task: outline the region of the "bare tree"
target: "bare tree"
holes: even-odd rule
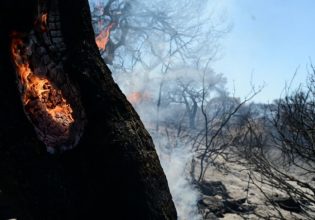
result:
[[[173,75],[173,80],[169,82],[164,92],[165,93],[163,98],[170,103],[174,103],[183,105],[185,110],[186,115],[188,120],[188,129],[195,129],[200,126],[200,110],[202,103],[203,99],[211,100],[212,99],[219,96],[224,96],[226,93],[225,87],[226,79],[222,75],[214,73],[211,69],[206,73],[204,85],[203,84],[203,79],[202,72],[199,67],[193,68],[184,68],[182,67],[176,70],[177,73],[175,77]],[[203,95],[204,87],[207,92]]]
[[[315,129],[314,131],[315,123],[315,96],[314,75],[312,75],[306,91],[300,90],[294,92],[294,94],[287,96],[283,99],[280,99],[277,103],[277,109],[275,117],[273,121],[277,131],[275,138],[277,142],[277,145],[281,152],[286,162],[305,169],[305,164],[309,168],[308,172],[314,172],[315,154]]]
[[[92,4],[92,14],[96,35],[100,36],[104,30],[110,33],[106,47],[100,48],[103,57],[108,64],[113,64],[113,68],[117,70],[132,71],[135,66],[139,65],[146,71],[150,71],[158,67],[162,70],[175,62],[187,63],[191,60],[199,59],[202,54],[209,56],[214,57],[218,49],[218,41],[231,27],[223,21],[216,22],[212,17],[213,12],[209,13],[205,16],[206,9],[203,1],[184,1],[179,5],[175,2],[171,2],[163,0],[145,1],[108,0],[97,4]],[[199,16],[195,15],[194,11],[198,12]]]
[[[246,118],[246,122],[243,127],[244,132],[242,137],[236,144],[239,155],[243,160],[244,164],[249,170],[250,178],[250,182],[255,185],[266,198],[266,203],[274,207],[277,211],[274,217],[282,219],[286,219],[283,214],[283,210],[285,210],[302,215],[307,219],[314,219],[315,213],[314,205],[315,199],[315,186],[313,180],[315,171],[314,158],[314,109],[315,105],[314,68],[312,68],[312,72],[309,77],[309,81],[305,88],[299,87],[297,90],[287,94],[284,98],[277,100],[274,104],[270,105],[270,110],[266,112],[265,117],[259,117],[252,115]],[[266,187],[277,189],[275,193],[266,192]]]
[[[216,159],[220,156],[226,159],[226,150],[233,146],[239,137],[239,132],[232,123],[231,123],[238,112],[242,107],[262,90],[258,90],[253,92],[252,94],[240,102],[235,102],[227,108],[226,108],[223,103],[220,109],[219,107],[215,113],[211,115],[206,111],[204,101],[202,107],[202,113],[204,121],[204,128],[198,134],[195,138],[194,143],[195,148],[197,156],[200,160],[200,169],[197,181],[202,182],[204,178],[206,172],[210,165],[215,165]]]

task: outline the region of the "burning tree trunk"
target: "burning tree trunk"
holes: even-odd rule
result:
[[[99,53],[90,21],[88,0],[69,1],[46,0],[36,1],[9,0],[0,2],[0,70],[1,74],[0,89],[1,108],[0,112],[0,219],[12,217],[19,219],[91,219],[114,215],[116,219],[176,219],[176,211],[151,138],[143,126],[138,116],[114,82]],[[117,208],[123,210],[118,213],[114,212]],[[8,216],[1,216],[6,214],[1,210],[6,210]]]

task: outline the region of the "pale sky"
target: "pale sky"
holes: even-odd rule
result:
[[[228,19],[233,25],[231,32],[221,41],[223,57],[213,65],[215,70],[224,74],[228,80],[228,87],[231,91],[235,84],[236,96],[243,97],[251,90],[250,83],[251,77],[256,86],[266,83],[265,89],[253,100],[257,102],[268,102],[279,97],[286,83],[290,82],[295,71],[298,67],[298,72],[293,84],[295,86],[301,82],[305,82],[307,73],[307,67],[312,59],[315,66],[315,0],[213,0],[217,8],[224,11]]]

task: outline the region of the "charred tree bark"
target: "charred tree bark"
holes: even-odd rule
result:
[[[9,0],[0,2],[0,103],[0,219],[15,217],[19,219],[110,219],[110,215],[115,217],[111,219],[176,219],[176,211],[169,190],[165,176],[162,169],[151,138],[141,122],[139,117],[113,80],[110,72],[102,59],[95,43],[88,2],[87,0],[63,0],[39,1]],[[58,72],[67,76],[66,82],[71,84],[77,92],[75,98],[67,90],[69,86],[58,82],[51,73],[48,77],[68,96],[70,104],[75,108],[84,109],[84,131],[75,147],[62,153],[52,154],[48,153],[44,142],[39,138],[30,119],[25,112],[18,86],[15,67],[11,52],[12,32],[30,33],[34,27],[39,5],[43,3],[48,5],[47,10],[49,18],[53,2],[58,4],[60,26],[65,47],[62,54],[62,69]],[[56,59],[57,53],[53,53],[45,46],[52,59]]]

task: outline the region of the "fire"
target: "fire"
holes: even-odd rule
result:
[[[20,36],[13,33],[12,38],[11,51],[13,60],[16,68],[19,81],[19,88],[21,92],[24,108],[29,118],[37,129],[41,134],[47,146],[54,147],[55,142],[50,139],[53,137],[58,137],[62,140],[66,139],[69,135],[70,131],[70,126],[74,123],[74,119],[72,115],[73,111],[70,105],[63,96],[61,90],[55,87],[46,76],[39,76],[34,73],[30,65],[30,52],[31,48],[25,44]],[[48,127],[51,130],[47,130]]]
[[[99,49],[102,50],[106,50],[106,46],[109,40],[110,34],[110,32],[113,26],[113,23],[111,24],[102,31],[101,32],[96,38],[96,43]]]
[[[40,19],[41,29],[43,32],[47,31],[47,20],[48,14],[47,13],[43,13],[40,17],[39,21]]]
[[[47,30],[47,25],[48,13],[46,12],[42,12],[37,18],[34,23],[34,26],[39,28],[41,30],[39,31],[46,32]]]
[[[136,105],[142,102],[143,101],[147,100],[151,97],[150,96],[148,93],[144,92],[140,93],[142,92],[135,92],[131,93],[131,94],[127,96],[128,101],[132,103],[134,105]]]

